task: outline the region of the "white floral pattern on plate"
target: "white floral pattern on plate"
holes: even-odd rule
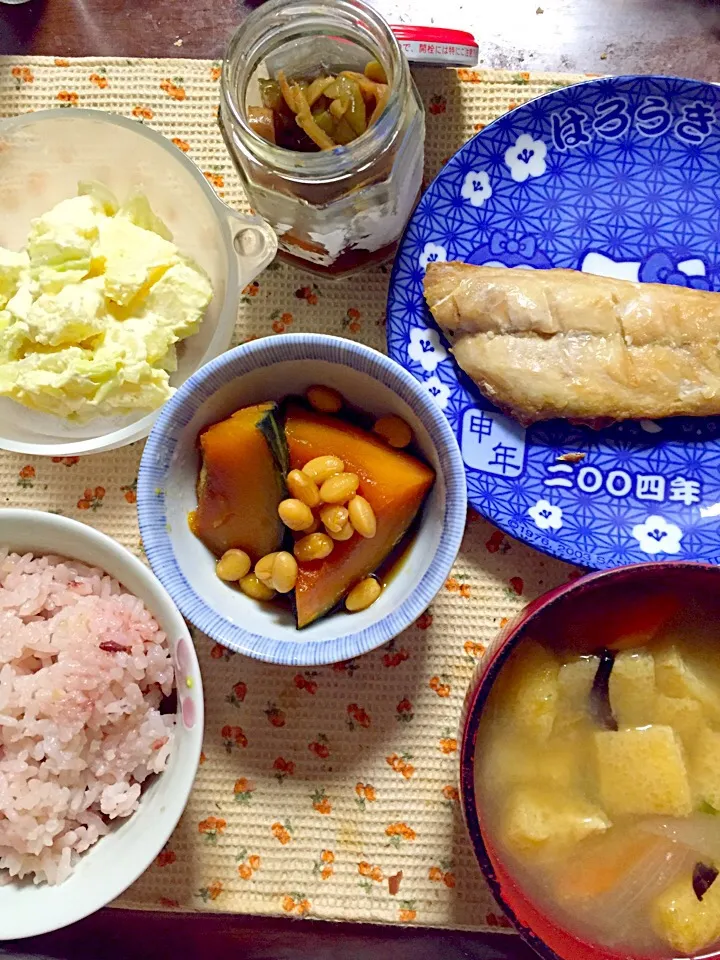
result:
[[[546,160],[547,148],[545,143],[540,140],[534,140],[530,134],[522,134],[516,141],[514,146],[507,149],[505,153],[505,162],[509,168],[513,180],[520,183],[524,182],[529,178],[542,176],[546,171]]]
[[[429,262],[443,262],[447,260],[447,251],[445,247],[439,244],[428,242],[419,257],[419,265],[425,271]]]
[[[478,207],[482,206],[492,195],[492,189],[488,174],[484,171],[469,171],[466,175],[461,188],[461,196],[473,206]]]
[[[432,373],[441,362],[447,359],[448,355],[447,351],[440,341],[440,337],[436,330],[426,329],[417,327],[410,332],[410,341],[408,347],[408,355],[410,359],[419,363],[426,372]]]
[[[632,530],[632,534],[638,542],[641,550],[652,555],[660,553],[675,554],[679,553],[681,548],[682,532],[681,528],[675,524],[667,522],[664,517],[659,515],[649,515],[644,523],[635,525]]]
[[[450,388],[446,385],[436,376],[428,377],[424,382],[425,388],[442,410],[447,407],[450,397]]]
[[[563,515],[562,509],[558,506],[553,505],[545,499],[540,499],[533,507],[529,508],[527,512],[539,529],[550,529],[557,530],[561,528]]]

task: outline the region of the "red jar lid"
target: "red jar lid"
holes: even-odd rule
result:
[[[391,29],[397,38],[407,57],[411,62],[429,65],[450,66],[474,66],[478,63],[479,47],[472,34],[466,31],[429,27],[401,25],[391,25]]]

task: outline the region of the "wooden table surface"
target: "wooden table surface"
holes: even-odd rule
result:
[[[472,30],[479,42],[481,61],[487,67],[615,73],[660,73],[718,80],[717,60],[720,49],[720,6],[713,0],[504,0],[500,3],[477,0],[406,0],[374,0],[376,6],[392,21],[459,26]],[[6,6],[0,1],[0,53],[46,54],[67,56],[96,55],[220,57],[230,32],[259,0],[36,0],[17,6]]]
[[[395,5],[391,0],[376,0],[376,6],[393,22],[422,23],[471,29],[479,42],[481,65],[498,68],[601,73],[658,73],[714,80],[720,79],[720,6],[713,0],[505,0],[501,3],[476,0],[410,0]],[[141,960],[177,956],[189,960],[202,956],[218,960],[333,960],[342,955],[355,960],[391,957],[395,960],[499,960],[529,960],[533,955],[516,938],[459,933],[235,917],[183,917],[108,910],[57,934],[0,949],[3,956],[85,960],[102,955],[107,960]],[[258,0],[34,0],[15,7],[0,2],[0,54],[99,55],[220,58],[229,35]]]

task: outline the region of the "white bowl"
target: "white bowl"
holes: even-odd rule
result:
[[[165,137],[134,120],[95,110],[41,110],[0,122],[0,245],[18,250],[25,245],[32,219],[46,212],[62,199],[76,195],[79,180],[97,180],[107,185],[120,200],[136,189],[146,194],[154,211],[167,223],[180,250],[201,264],[212,280],[214,296],[198,333],[179,345],[177,370],[170,382],[177,387],[203,364],[228,348],[236,322],[239,291],[260,273],[274,257],[277,247],[276,234],[260,219],[239,214],[220,201],[198,167]],[[115,418],[97,418],[79,426],[61,418],[32,411],[7,398],[0,398],[0,448],[32,455],[61,456],[80,455],[112,449],[147,437],[159,411]]]
[[[175,665],[178,697],[178,718],[175,740],[167,768],[143,792],[138,810],[83,854],[70,877],[57,886],[16,881],[0,887],[0,940],[34,936],[68,925],[96,911],[116,898],[148,868],[169,838],[185,807],[199,762],[203,731],[202,681],[195,651],[186,625],[172,601],[149,568],[111,538],[75,520],[31,510],[5,509],[0,511],[0,543],[9,545],[13,551],[59,554],[103,569],[141,599],[167,634]]]
[[[208,635],[231,649],[266,661],[297,665],[316,665],[349,659],[387,642],[411,624],[424,611],[446,579],[459,548],[466,519],[465,475],[459,448],[445,415],[419,382],[389,358],[365,346],[339,337],[311,334],[293,334],[264,338],[239,347],[212,361],[189,379],[164,407],[144,450],[138,482],[138,512],[145,550],[152,567],[184,615]],[[359,613],[335,612],[298,631],[290,612],[257,603],[216,578],[214,557],[188,529],[187,513],[196,507],[196,484],[199,466],[197,439],[200,430],[245,405],[301,393],[314,382],[337,388],[351,404],[373,415],[398,414],[410,424],[420,451],[436,471],[436,481],[422,510],[421,521],[398,576],[393,578],[374,605]]]

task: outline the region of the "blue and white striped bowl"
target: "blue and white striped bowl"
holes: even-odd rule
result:
[[[294,665],[318,665],[350,659],[389,641],[418,618],[444,583],[461,543],[466,515],[465,475],[458,445],[446,418],[419,382],[389,358],[363,345],[341,338],[315,334],[294,334],[262,339],[238,347],[209,362],[185,382],[161,412],[144,449],[138,483],[138,511],[143,542],[151,566],[185,617],[209,636],[232,650],[266,661]],[[340,610],[298,632],[289,612],[250,600],[215,577],[213,556],[190,532],[186,516],[196,505],[196,483],[199,467],[197,436],[204,427],[247,405],[301,393],[313,382],[335,387],[355,406],[377,416],[395,412],[411,425],[419,448],[438,476],[424,508],[419,528],[398,575],[392,579],[377,602],[367,610],[350,615]]]

